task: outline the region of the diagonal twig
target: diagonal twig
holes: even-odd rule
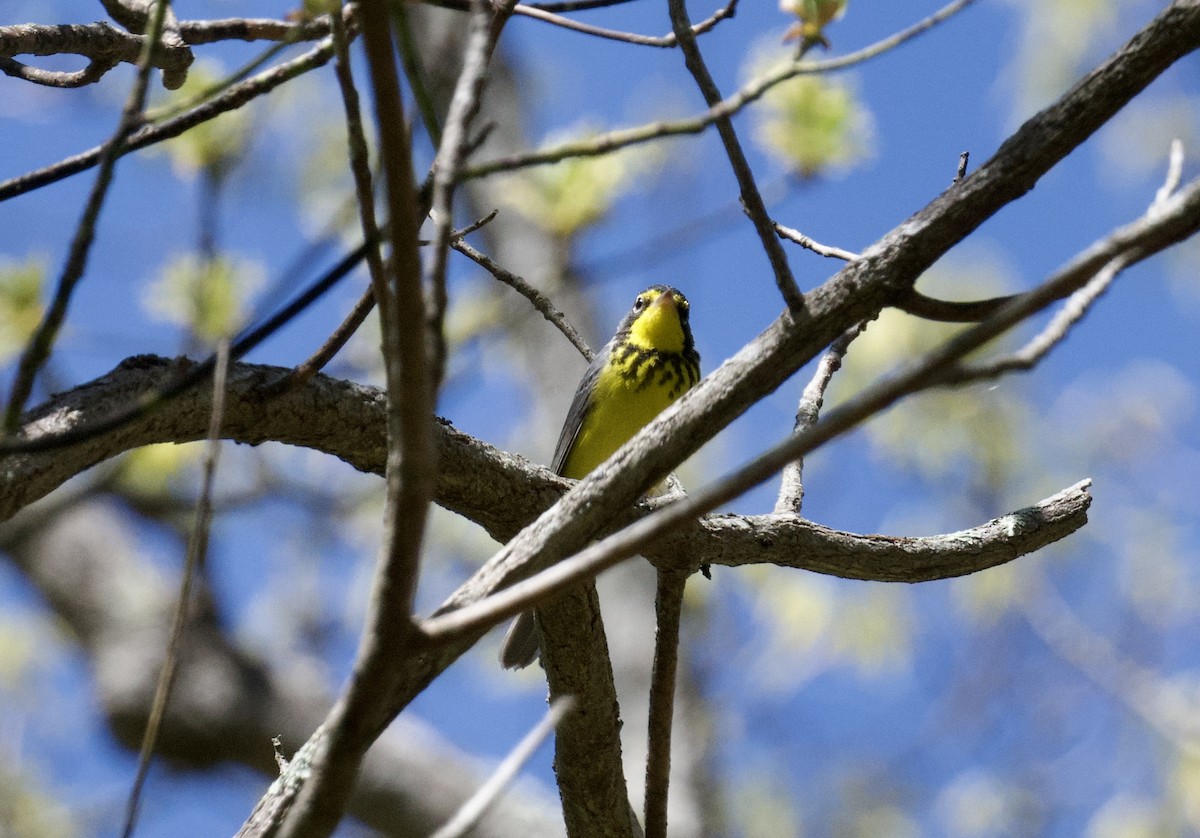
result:
[[[491,258],[460,238],[453,242],[452,247],[492,274],[496,279],[512,288],[527,299],[539,313],[561,331],[586,360],[590,362],[594,357],[594,352],[562,312],[543,294],[522,278],[506,270]]]
[[[202,467],[200,491],[196,503],[179,591],[168,641],[139,755],[138,767],[127,802],[122,838],[130,838],[136,826],[142,793],[173,685],[184,631],[187,627],[192,587],[197,573],[206,561],[211,526],[213,485],[220,452],[221,430],[225,407],[227,373],[230,360],[228,340],[222,340],[218,346],[216,367],[213,374],[212,405],[207,437],[208,443]]]
[[[358,93],[354,83],[350,62],[348,33],[339,13],[340,0],[335,0],[328,16],[332,22],[331,33],[336,55],[335,72],[344,107],[350,167],[354,182],[360,221],[366,245],[365,257],[371,282],[369,291],[361,297],[345,320],[314,354],[298,366],[288,382],[289,386],[306,380],[322,368],[345,344],[363,323],[376,304],[373,290],[385,284],[384,267],[379,247],[381,237],[375,215],[374,194],[367,143],[363,130]]]
[[[469,834],[485,813],[515,778],[524,764],[530,759],[543,742],[555,729],[566,715],[572,712],[576,703],[571,696],[563,696],[554,700],[543,717],[505,758],[488,779],[460,808],[453,818],[435,832],[430,838],[460,838]]]
[[[453,197],[470,144],[469,129],[478,111],[488,66],[500,32],[511,15],[515,0],[505,0],[493,6],[474,0],[472,4],[470,31],[465,48],[465,59],[450,104],[437,155],[433,165],[432,209],[434,228],[431,245],[430,273],[431,303],[428,316],[432,350],[431,364],[434,387],[439,386],[443,376],[446,357],[443,323],[448,301],[446,288],[448,257],[453,221]]]
[[[477,178],[533,166],[550,164],[573,157],[596,156],[611,153],[625,147],[667,137],[701,133],[720,119],[734,115],[764,95],[775,86],[796,76],[826,73],[856,65],[884,54],[950,18],[976,0],[954,0],[939,11],[911,26],[862,49],[834,59],[810,62],[806,61],[791,62],[748,83],[729,97],[711,106],[707,111],[689,119],[651,124],[612,131],[585,140],[565,143],[554,147],[498,158],[468,167],[464,173],[464,178]]]
[[[327,39],[313,49],[294,59],[282,63],[224,91],[213,99],[184,113],[159,123],[142,127],[130,134],[117,152],[120,156],[178,136],[196,126],[237,108],[295,78],[328,62],[334,52],[332,42]],[[101,163],[110,145],[103,144],[46,166],[0,182],[0,202],[40,188],[91,168]]]
[[[851,328],[836,340],[822,357],[814,374],[803,390],[797,409],[793,432],[801,432],[816,424],[823,404],[824,395],[834,375],[840,368],[851,343],[866,329],[867,323],[863,322]],[[775,514],[787,513],[800,515],[804,495],[803,476],[804,461],[802,457],[791,462],[783,469],[780,489],[774,509]]]
[[[772,268],[777,286],[789,310],[797,313],[803,306],[803,297],[792,274],[786,255],[773,230],[770,217],[729,116],[721,116],[715,123],[739,186],[742,203],[757,232]],[[714,108],[722,102],[721,94],[703,59],[688,17],[685,0],[669,0],[668,5],[673,28],[688,68],[709,107]]]
[[[595,37],[637,45],[664,48],[674,48],[678,43],[678,37],[673,33],[663,36],[649,36],[615,30],[584,23],[526,4],[520,4],[515,8],[515,13]],[[710,17],[691,27],[692,32],[696,35],[704,34],[714,28],[720,21],[732,18],[736,11],[738,0],[728,0],[727,4],[713,13]]]

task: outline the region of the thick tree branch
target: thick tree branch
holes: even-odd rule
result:
[[[1005,562],[1066,536],[1084,523],[1088,494],[1083,485],[1039,504],[1044,513],[997,519],[979,528],[945,537],[905,538],[839,532],[792,516],[711,515],[659,542],[650,555],[662,567],[672,567],[672,556],[684,555],[724,566],[768,563],[857,579],[917,582],[962,575]],[[253,445],[274,441],[328,453],[365,472],[382,475],[386,461],[382,390],[318,375],[298,390],[267,398],[287,368],[235,363],[230,371],[223,433],[226,439]],[[546,470],[442,424],[437,427],[440,471],[436,495],[440,504],[479,523],[498,539],[505,540],[554,503],[571,484]],[[92,465],[142,445],[203,439],[211,407],[211,395],[198,389],[128,427],[63,451],[0,457],[0,517],[6,519]],[[61,396],[33,412],[26,432],[60,430],[161,384],[174,376],[179,362],[139,355],[104,377]],[[652,512],[657,504],[644,501],[617,522],[622,525]]]
[[[1083,524],[1088,495],[1084,486],[1042,503],[1046,516],[1000,519],[953,537],[907,538],[843,533],[791,516],[711,515],[659,542],[650,557],[664,567],[672,566],[672,556],[686,555],[724,566],[768,563],[858,579],[916,582],[962,575],[1005,562],[1066,536]],[[235,363],[230,370],[223,433],[227,440],[254,445],[274,441],[328,453],[365,472],[382,475],[386,456],[382,390],[319,375],[293,392],[267,397],[287,368]],[[436,432],[441,465],[436,498],[443,506],[475,521],[503,541],[555,502],[571,484],[563,478],[440,423]],[[142,445],[203,439],[211,407],[211,394],[198,389],[128,427],[62,451],[0,457],[0,518],[8,518],[89,467]],[[62,395],[32,413],[26,432],[55,431],[69,427],[174,377],[179,362],[139,355],[100,379]],[[622,525],[652,512],[657,504],[644,501],[619,520]],[[1008,530],[1015,541],[1007,544],[1001,536]]]
[[[145,12],[135,19],[141,24],[132,31],[122,31],[103,21],[86,24],[19,24],[0,27],[0,70],[10,75],[41,84],[60,87],[76,87],[96,82],[112,68],[122,63],[136,64],[144,47]],[[165,88],[176,89],[182,83],[195,57],[189,47],[229,40],[251,41],[266,40],[285,42],[311,41],[327,36],[330,31],[330,19],[321,17],[296,23],[281,20],[242,18],[177,22],[172,31],[173,39],[162,38],[152,57],[152,66],[163,71]],[[17,55],[51,56],[64,54],[78,55],[89,60],[86,69],[74,72],[55,72],[32,68],[14,60]],[[136,20],[127,18],[132,26]]]
[[[657,575],[655,607],[656,626],[655,647],[649,705],[647,757],[645,784],[644,824],[647,838],[666,838],[668,821],[668,796],[671,761],[671,749],[683,600],[687,574],[672,570],[660,570]]]

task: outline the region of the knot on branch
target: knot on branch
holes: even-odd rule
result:
[[[90,24],[72,24],[52,25],[28,24],[0,27],[0,70],[11,76],[42,85],[61,88],[75,88],[96,82],[110,70],[122,63],[137,64],[145,42],[144,35],[122,31],[103,21]],[[162,71],[164,88],[177,89],[186,79],[187,72],[194,59],[192,51],[175,30],[165,30],[151,57],[151,64]],[[51,71],[29,66],[15,59],[17,55],[51,56],[73,53],[89,60],[87,66],[77,71]]]

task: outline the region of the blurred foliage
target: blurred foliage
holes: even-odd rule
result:
[[[1000,487],[1023,459],[1019,428],[1028,427],[1028,407],[1011,382],[993,386],[984,383],[965,388],[939,389],[908,398],[863,426],[875,454],[892,465],[913,471],[931,481],[965,474],[982,487]],[[850,347],[843,370],[830,387],[831,401],[835,404],[875,380],[916,359],[963,329],[961,325],[936,323],[887,308]],[[1000,262],[989,256],[937,267],[919,279],[918,288],[931,296],[950,299],[980,299],[1004,294],[1013,286]],[[986,356],[999,350],[995,341],[979,351]]]
[[[224,113],[215,118],[201,123],[183,134],[162,144],[150,147],[152,153],[167,153],[176,172],[182,177],[193,177],[201,173],[220,182],[243,159],[252,136],[252,122],[249,109],[242,108]],[[189,70],[186,83],[171,94],[162,110],[172,110],[204,101],[222,90],[224,72],[220,65],[210,60],[202,59],[195,62]]]
[[[0,615],[0,690],[18,692],[26,688],[39,667],[44,663],[38,656],[49,626],[39,619],[9,615]]]
[[[596,157],[575,157],[547,166],[539,166],[502,176],[503,189],[499,194],[504,203],[544,230],[562,238],[568,238],[599,222],[610,210],[623,193],[635,187],[639,178],[648,177],[661,160],[661,152],[651,146],[643,145]],[[568,142],[586,141],[597,136],[601,130],[589,125],[578,125],[546,137],[540,146],[553,146]]]
[[[244,323],[247,300],[265,282],[265,267],[252,260],[223,255],[208,260],[191,253],[177,255],[162,269],[160,278],[150,285],[143,296],[143,304],[150,313],[160,319],[183,327],[200,340],[210,343],[235,334]]]
[[[0,259],[0,362],[9,360],[19,352],[36,329],[43,313],[42,293],[45,280],[45,265],[42,259],[29,257],[22,262],[9,259]]]
[[[800,39],[800,48],[802,52],[818,44],[828,49],[831,45],[824,32],[826,25],[844,16],[847,6],[847,0],[780,0],[779,7],[782,12],[794,14],[799,18],[799,22],[791,27],[784,36],[785,40],[796,38]]]
[[[7,838],[65,838],[79,834],[79,829],[53,789],[47,788],[34,761],[26,757],[24,740],[28,728],[62,728],[61,708],[51,698],[52,669],[62,660],[62,648],[56,625],[48,617],[26,613],[18,607],[0,616],[0,706],[5,707],[0,726],[0,836]]]
[[[982,628],[991,628],[1019,600],[1026,590],[1027,569],[1015,563],[1009,563],[986,570],[955,581],[952,588],[961,614],[966,618],[976,623]]]
[[[161,496],[177,481],[184,469],[197,461],[203,449],[200,443],[180,444],[164,443],[144,446],[133,450],[123,457],[117,477],[118,483],[123,489],[136,496],[150,497]]]
[[[734,809],[731,820],[739,824],[741,828],[738,833],[746,838],[777,838],[781,836],[794,836],[800,838],[806,834],[800,814],[796,809],[793,797],[788,790],[780,787],[777,774],[754,770],[738,784],[731,788],[729,797]]]
[[[1098,133],[1104,173],[1117,181],[1116,186],[1140,185],[1146,180],[1162,179],[1166,174],[1169,149],[1173,140],[1179,139],[1193,157],[1200,146],[1200,96],[1176,92],[1155,93],[1156,95],[1135,99]],[[1147,204],[1152,196],[1147,193]]]
[[[1024,795],[985,769],[973,768],[956,777],[939,792],[935,806],[945,834],[970,838],[987,838],[991,836],[1018,836],[1024,834],[1020,827],[1020,816]]]
[[[900,807],[890,806],[873,807],[868,804],[860,809],[856,807],[848,812],[844,820],[834,831],[835,838],[878,838],[883,835],[892,838],[918,838],[922,834],[919,825],[905,812]]]
[[[42,789],[34,776],[20,770],[20,766],[0,765],[0,834],[8,838],[66,838],[82,834],[65,807],[49,791]]]
[[[1194,745],[1190,748],[1181,748],[1175,751],[1173,763],[1170,769],[1168,781],[1168,794],[1174,809],[1180,813],[1180,818],[1187,830],[1194,834],[1200,833],[1200,754]],[[1193,683],[1193,696],[1197,692]]]
[[[1167,836],[1179,834],[1177,830],[1168,829],[1163,820],[1160,810],[1156,802],[1145,797],[1121,794],[1104,804],[1096,813],[1087,826],[1086,838],[1163,838]]]
[[[1084,63],[1103,40],[1115,32],[1118,14],[1123,6],[1130,8],[1145,0],[1007,0],[1015,8],[1021,29],[1020,42],[1007,70],[1016,83],[1010,88],[1016,93],[1014,108],[1019,118],[1042,106],[1064,91],[1079,78]]]
[[[1200,390],[1195,381],[1170,364],[1155,358],[1134,359],[1119,367],[1088,369],[1061,389],[1051,407],[1050,419],[1059,426],[1075,428],[1075,433],[1059,441],[1062,447],[1082,460],[1097,451],[1104,451],[1110,467],[1133,468],[1144,465],[1147,458],[1164,449],[1178,433],[1178,428],[1194,416],[1200,400]]]
[[[767,155],[804,179],[850,168],[866,159],[871,153],[874,129],[871,115],[859,98],[852,80],[845,75],[835,78],[819,75],[806,75],[792,78],[771,88],[754,109],[756,143]],[[747,78],[759,77],[792,60],[791,54],[776,47],[757,50],[748,64]]]
[[[854,667],[862,677],[878,677],[909,666],[916,623],[905,588],[882,584],[847,584],[825,576],[774,568],[745,568],[740,581],[749,585],[755,622],[762,635],[754,639],[755,656],[750,668],[756,689],[764,693],[793,692],[826,668],[842,665]]]
[[[296,183],[301,210],[312,235],[322,237],[337,234],[356,245],[362,241],[361,225],[353,180],[348,163],[347,138],[345,126],[341,121],[321,120],[304,133],[302,140],[307,146],[301,157],[300,174]],[[373,132],[367,131],[368,156],[372,160],[377,159]],[[341,107],[339,103],[325,99],[324,107]],[[312,89],[309,105],[322,94]]]

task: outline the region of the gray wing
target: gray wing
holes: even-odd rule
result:
[[[595,356],[585,372],[576,390],[556,446],[551,466],[554,473],[561,474],[571,450],[591,406],[591,395],[601,371],[607,363],[612,351],[613,344],[611,340]]]

